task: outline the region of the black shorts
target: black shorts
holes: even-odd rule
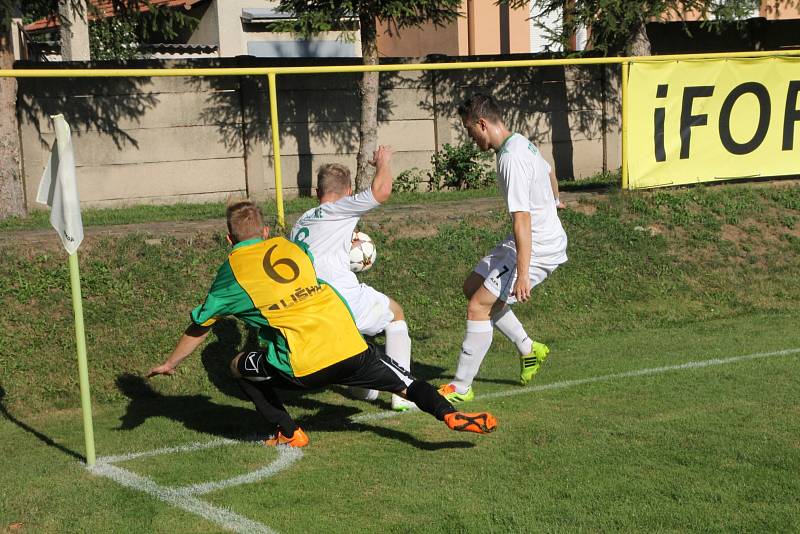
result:
[[[246,353],[239,359],[237,367],[242,377],[255,382],[268,382],[271,387],[290,390],[317,389],[332,385],[356,386],[365,388],[398,393],[404,390],[415,380],[409,371],[387,356],[381,348],[371,342],[367,342],[368,348],[364,352],[336,363],[306,376],[296,377],[288,374],[270,364],[267,359],[266,352],[262,350]]]

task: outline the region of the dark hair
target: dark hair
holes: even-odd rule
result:
[[[458,112],[462,119],[472,122],[482,118],[494,123],[503,122],[502,113],[499,107],[493,98],[487,95],[478,93],[465,101],[458,107]]]
[[[260,208],[250,200],[246,199],[229,202],[226,213],[228,231],[232,241],[236,243],[259,236],[264,228],[263,215]]]
[[[321,197],[328,193],[346,194],[351,185],[351,172],[347,166],[337,163],[329,163],[321,166],[318,171],[317,178],[317,196]]]

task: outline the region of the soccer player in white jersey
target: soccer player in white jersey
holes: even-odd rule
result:
[[[392,151],[390,147],[380,145],[375,152],[371,163],[377,170],[370,188],[353,195],[350,170],[342,164],[325,164],[318,171],[317,195],[320,205],[307,211],[298,219],[291,232],[291,239],[309,246],[318,277],[333,286],[349,305],[359,331],[365,335],[372,336],[385,331],[385,353],[405,370],[410,371],[411,353],[411,342],[402,307],[394,300],[365,284],[360,283],[349,267],[349,255],[352,243],[352,234],[361,216],[385,202],[391,195],[393,179],[390,166]],[[409,409],[413,404],[393,393],[390,404],[394,410],[401,411]],[[375,400],[379,396],[377,391],[352,388],[353,394],[365,400]]]
[[[516,345],[520,356],[520,380],[523,385],[533,379],[549,352],[548,347],[532,340],[510,308],[511,303],[529,301],[532,287],[538,285],[561,264],[567,261],[567,237],[560,222],[550,176],[551,168],[534,145],[524,136],[509,131],[503,121],[499,107],[490,96],[477,94],[459,106],[458,111],[467,133],[482,151],[496,151],[498,184],[512,219],[513,231],[477,264],[464,283],[463,290],[468,299],[466,332],[454,380],[440,387],[439,392],[452,402],[470,401],[474,396],[472,383],[492,342],[493,328],[497,328]]]

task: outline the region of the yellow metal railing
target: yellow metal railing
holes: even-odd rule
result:
[[[682,61],[712,59],[771,57],[786,56],[800,56],[800,50],[691,54],[633,57],[609,57],[531,60],[466,62],[419,64],[282,67],[220,68],[112,69],[33,69],[0,70],[0,77],[37,78],[120,77],[221,76],[267,76],[269,85],[270,109],[278,223],[280,227],[284,225],[276,82],[277,75],[302,74],[417,71],[440,70],[456,70],[610,64],[622,64],[621,90],[622,94],[622,157],[621,168],[623,189],[628,187],[627,130],[628,71],[630,63]]]

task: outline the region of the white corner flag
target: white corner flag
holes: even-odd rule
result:
[[[69,255],[69,266],[73,308],[75,322],[76,344],[82,410],[86,451],[86,464],[91,468],[96,463],[95,451],[84,325],[79,267],[77,251],[84,237],[76,179],[75,162],[70,129],[62,114],[51,117],[54,122],[56,138],[52,148],[48,164],[42,176],[37,195],[37,202],[51,206],[50,222],[57,231],[62,242]]]
[[[53,144],[48,164],[44,171],[39,186],[37,197],[37,202],[51,206],[50,222],[58,233],[64,246],[70,255],[76,252],[84,237],[76,179],[75,162],[70,129],[62,114],[53,116],[56,138]]]

